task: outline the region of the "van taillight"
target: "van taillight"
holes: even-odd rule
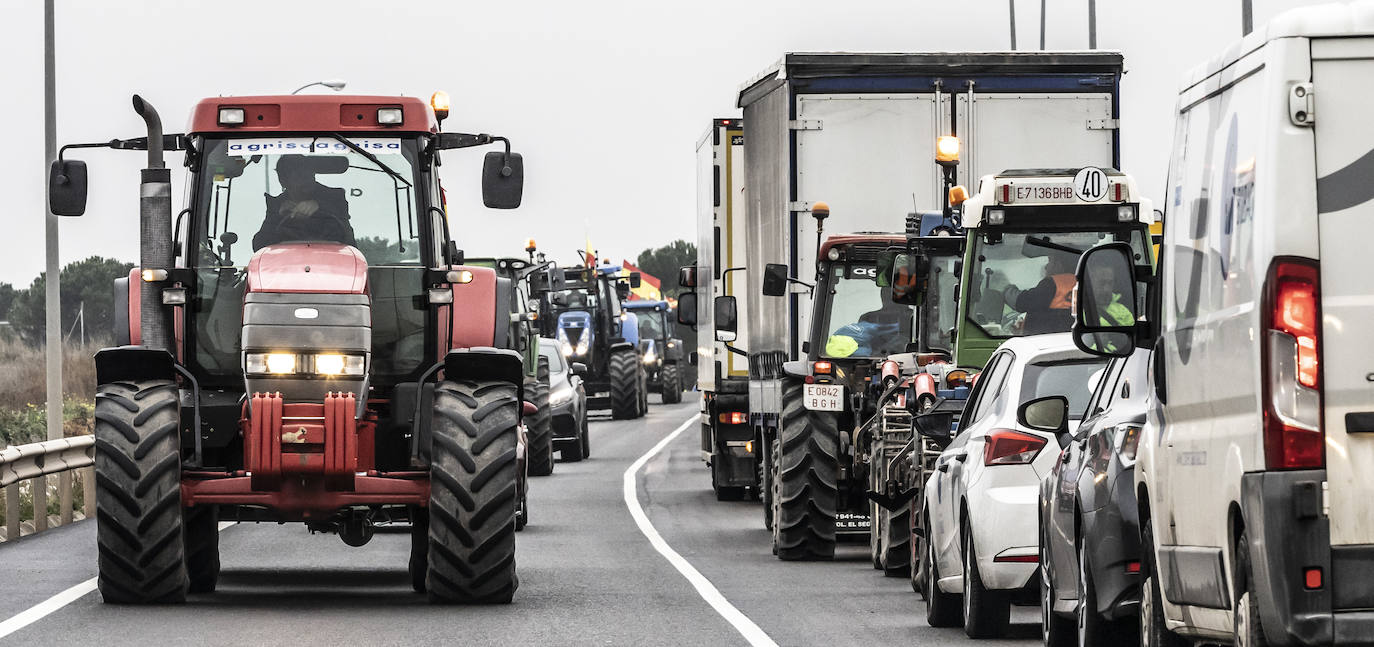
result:
[[[1320,299],[1318,266],[1314,260],[1280,256],[1271,267],[1265,285],[1263,314],[1266,339],[1261,347],[1264,372],[1264,439],[1266,466],[1270,469],[1321,468],[1324,463],[1320,358]]]
[[[1044,438],[1010,429],[996,429],[991,432],[986,440],[984,451],[984,464],[988,466],[1031,463],[1047,443]]]

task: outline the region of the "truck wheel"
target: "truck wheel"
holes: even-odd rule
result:
[[[530,402],[535,405],[537,411],[526,418],[528,438],[528,472],[530,476],[547,476],[553,473],[555,464],[551,410],[549,404],[549,372],[547,359],[541,356],[538,361],[538,378],[527,383],[526,390]]]
[[[429,538],[426,586],[431,603],[510,603],[518,586],[515,564],[515,516],[517,504],[518,482],[516,449],[520,405],[515,384],[494,380],[443,381],[435,389],[432,423],[432,446]]]
[[[174,381],[162,379],[117,382],[100,385],[97,390],[94,429],[96,456],[96,501],[99,589],[105,602],[134,604],[184,601],[189,586],[184,539],[184,523],[180,501],[180,454],[178,390]]]
[[[995,638],[1004,635],[1009,624],[1010,614],[1010,600],[1004,592],[988,590],[984,587],[978,568],[971,527],[965,523],[962,542],[963,572],[963,614],[965,634],[970,638]]]
[[[910,529],[911,509],[909,505],[895,512],[883,509],[881,516],[883,523],[884,535],[880,538],[881,562],[880,567],[886,577],[905,577],[909,575],[910,567],[911,534]]]
[[[184,533],[186,565],[188,576],[190,593],[209,593],[215,590],[220,569],[218,518],[217,509],[213,506],[197,506],[184,510]]]
[[[779,499],[775,518],[778,558],[788,561],[833,559],[836,539],[836,529],[838,429],[837,416],[832,412],[807,411],[803,406],[803,390],[800,382],[784,387],[779,460]]]
[[[961,600],[959,595],[942,591],[938,586],[939,574],[937,562],[935,558],[933,542],[929,541],[930,535],[930,523],[925,523],[925,550],[922,555],[923,563],[920,570],[925,574],[923,586],[926,602],[926,622],[933,627],[956,627],[960,625],[962,618]]]
[[[718,467],[718,461],[712,461],[711,466],[711,471],[712,485],[716,500],[721,502],[734,501],[742,501],[745,497],[745,487],[739,486],[726,486],[720,485],[720,477]]]
[[[673,404],[682,402],[682,397],[680,373],[678,364],[674,363],[665,363],[660,373],[662,400],[663,404]]]
[[[1269,644],[1262,627],[1249,551],[1248,531],[1242,531],[1237,541],[1235,555],[1237,585],[1235,591],[1233,622],[1233,640],[1236,647],[1262,647]]]
[[[609,373],[611,392],[612,418],[617,419],[632,419],[640,416],[642,379],[637,353],[630,349],[622,349],[612,353],[609,362]]]

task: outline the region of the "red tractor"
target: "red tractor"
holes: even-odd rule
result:
[[[511,315],[497,277],[491,269],[466,268],[452,236],[438,169],[444,151],[500,142],[506,150],[487,153],[481,183],[487,208],[518,208],[523,186],[523,162],[503,137],[440,132],[448,98],[438,92],[431,101],[391,96],[248,96],[205,99],[195,107],[187,134],[165,135],[153,106],[134,96],[134,108],[147,124],[147,137],[65,147],[50,171],[49,200],[54,214],[82,215],[86,205],[85,163],[63,157],[69,148],[98,147],[147,151],[149,167],[141,172],[140,268],[116,283],[118,345],[97,352],[96,475],[100,590],[107,603],[175,602],[215,588],[219,570],[218,522],[304,522],[311,531],[337,532],[349,546],[367,543],[376,524],[409,523],[412,529],[410,569],[414,588],[438,603],[509,603],[517,587],[514,534],[523,483],[524,372],[520,353],[506,348]],[[188,203],[174,211],[163,150],[185,151]]]

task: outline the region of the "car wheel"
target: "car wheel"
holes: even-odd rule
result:
[[[1074,636],[1073,627],[1069,620],[1055,613],[1055,584],[1049,567],[1050,557],[1048,546],[1048,539],[1042,532],[1038,573],[1040,581],[1040,602],[1042,629],[1042,644],[1046,647],[1067,647],[1073,644]]]
[[[924,575],[923,587],[926,601],[926,620],[931,627],[956,627],[960,625],[962,609],[960,595],[941,591],[938,585],[939,575],[929,523],[925,523],[924,543],[926,548],[923,552],[921,570]]]
[[[1078,573],[1077,584],[1078,603],[1076,610],[1076,634],[1078,647],[1089,647],[1106,643],[1110,638],[1110,627],[1103,617],[1097,612],[1096,592],[1092,580],[1092,573],[1086,548],[1080,538],[1077,550]]]
[[[1248,531],[1242,531],[1238,539],[1235,551],[1236,571],[1238,582],[1233,608],[1233,640],[1236,647],[1262,647],[1268,644],[1263,631],[1255,593],[1256,589],[1251,566],[1249,552]]]
[[[985,589],[978,568],[976,551],[970,526],[965,523],[962,544],[963,566],[963,609],[965,634],[971,638],[995,638],[1004,635],[1010,620],[1010,600],[1004,592]]]
[[[1153,538],[1152,521],[1146,516],[1142,520],[1142,596],[1139,612],[1140,647],[1186,647],[1189,643],[1167,629],[1163,608],[1162,594],[1154,565],[1155,546]]]

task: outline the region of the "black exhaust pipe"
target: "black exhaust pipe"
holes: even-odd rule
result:
[[[165,166],[163,151],[163,134],[161,120],[156,110],[139,96],[133,95],[133,108],[146,122],[148,139],[148,168],[141,170],[140,203],[140,267],[144,270],[161,270],[169,272],[173,269],[174,257],[172,238],[172,212],[170,171]],[[173,339],[172,309],[161,304],[161,282],[145,282],[140,292],[141,345],[147,348],[158,349],[174,352]]]

